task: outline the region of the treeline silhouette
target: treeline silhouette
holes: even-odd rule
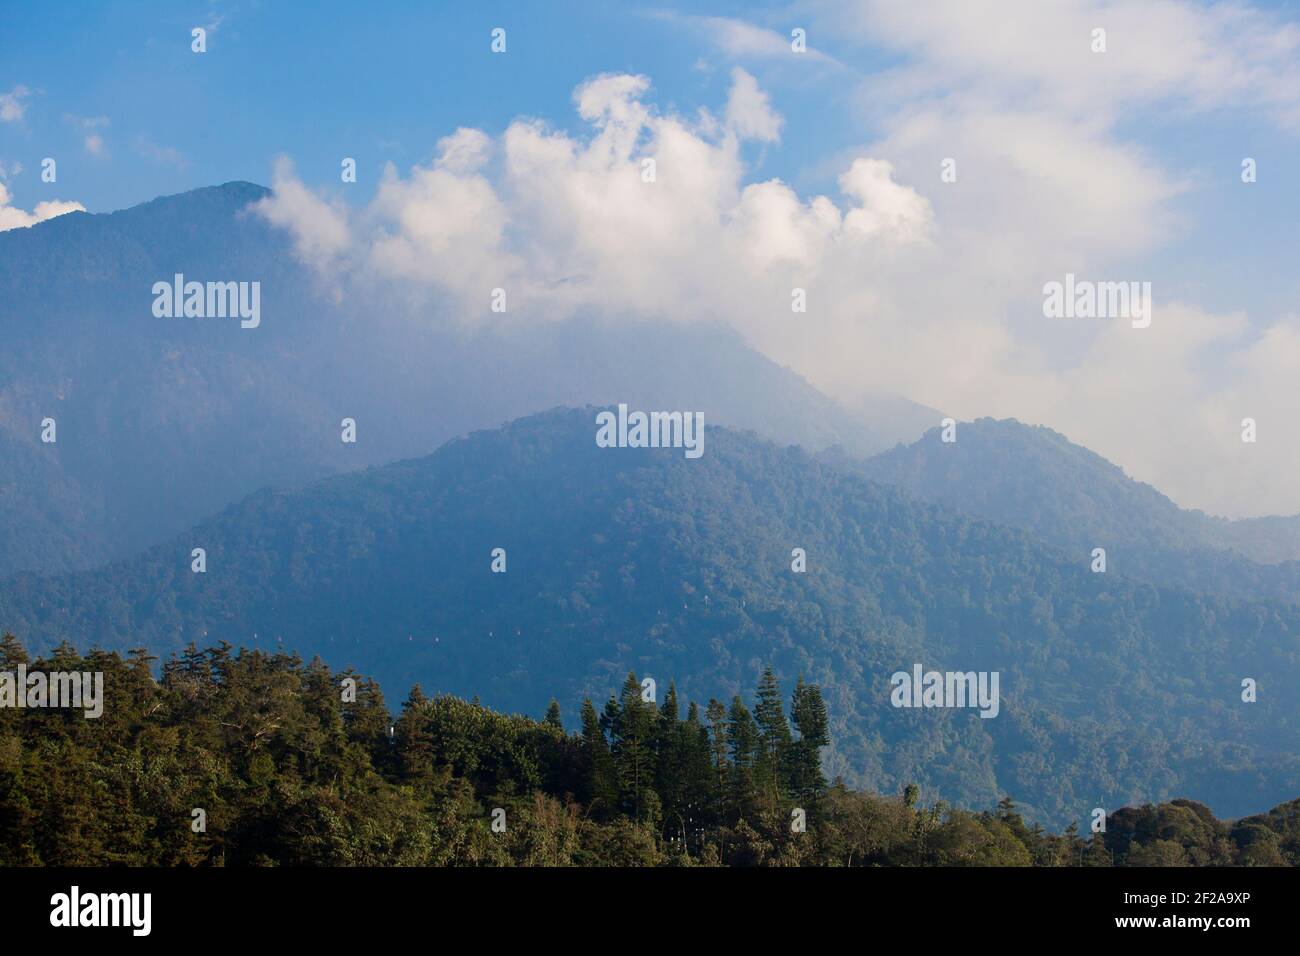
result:
[[[818,686],[797,681],[787,708],[771,669],[760,680],[751,709],[742,699],[683,707],[672,685],[660,697],[631,674],[600,710],[584,700],[578,733],[567,733],[555,702],[542,720],[497,713],[474,702],[412,690],[393,721],[377,682],[289,654],[192,646],[163,664],[157,680],[148,651],[79,653],[67,643],[35,662],[12,635],[0,642],[0,668],[104,672],[103,717],[87,720],[80,710],[0,708],[0,865],[328,865],[616,866],[627,865],[1015,865],[1060,866],[1165,865],[1295,865],[1300,856],[1300,800],[1237,822],[1219,822],[1205,806],[1186,800],[1119,810],[1108,816],[1106,831],[1083,838],[1074,826],[1057,835],[1026,823],[1009,797],[985,813],[919,803],[915,785],[896,797],[861,793],[824,779],[819,752],[827,743],[827,711]]]

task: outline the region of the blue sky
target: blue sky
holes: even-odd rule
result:
[[[182,4],[172,3],[26,6],[7,11],[0,39],[0,90],[25,85],[32,91],[23,128],[0,128],[0,156],[34,170],[44,154],[59,157],[63,186],[94,212],[120,208],[164,193],[236,179],[267,183],[274,155],[291,155],[305,180],[334,180],[340,155],[354,156],[370,178],[384,160],[404,167],[428,159],[438,138],[465,124],[496,132],[521,115],[543,118],[560,128],[574,128],[572,91],[585,77],[610,71],[650,75],[659,107],[690,112],[726,101],[729,62],[712,45],[678,22],[654,14],[670,9],[596,3],[457,4],[329,2],[305,6],[285,3]],[[782,71],[781,106],[787,107],[788,146],[755,157],[755,176],[778,176],[823,189],[834,177],[809,170],[816,159],[867,137],[869,125],[853,118],[824,70]],[[108,156],[97,159],[82,149],[82,130],[70,118],[109,117],[102,134]],[[41,198],[41,183],[31,177],[12,181],[14,198],[29,205]],[[191,27],[218,22],[205,55],[190,52]],[[729,17],[754,7],[744,4],[713,4],[696,12]],[[507,55],[493,55],[489,48],[491,29],[507,29]],[[149,155],[142,140],[179,153],[172,160]],[[868,53],[858,63],[887,62]]]
[[[238,179],[268,183],[274,156],[288,154],[306,183],[333,182],[341,155],[359,160],[363,188],[343,195],[358,202],[383,162],[405,167],[428,159],[438,138],[463,125],[498,132],[518,116],[538,117],[559,128],[576,129],[571,92],[584,78],[607,71],[649,75],[660,109],[720,108],[727,90],[730,58],[696,28],[668,15],[732,18],[785,33],[787,25],[813,22],[798,6],[728,3],[662,5],[544,2],[495,4],[351,3],[300,3],[134,3],[10,5],[0,37],[0,92],[26,86],[24,120],[0,125],[0,162],[26,171],[7,180],[13,203],[27,209],[53,192],[95,211],[113,211],[167,193]],[[1184,226],[1147,266],[1168,286],[1194,283],[1217,309],[1241,303],[1243,279],[1249,278],[1251,300],[1275,310],[1295,301],[1300,285],[1287,267],[1300,213],[1300,158],[1296,138],[1237,108],[1191,119],[1159,102],[1124,119],[1125,134],[1196,184],[1179,210]],[[824,160],[875,138],[880,130],[855,93],[907,55],[836,32],[814,30],[809,43],[851,67],[851,71],[760,62],[756,72],[787,123],[780,148],[750,150],[751,178],[781,177],[803,192],[833,190],[835,176]],[[1233,174],[1243,155],[1257,155],[1264,171],[1257,189],[1244,197]],[[44,155],[58,158],[60,181],[56,190],[34,175]],[[190,28],[216,23],[204,56],[190,51]],[[508,54],[493,56],[488,33],[498,25],[507,29]],[[1297,21],[1294,1],[1255,4]],[[97,157],[82,146],[89,131],[105,144]]]
[[[725,315],[758,348],[845,402],[872,390],[897,392],[961,416],[1009,415],[1058,427],[1184,502],[1223,513],[1300,509],[1277,475],[1300,467],[1279,445],[1300,445],[1281,425],[1300,418],[1300,406],[1283,393],[1288,361],[1300,365],[1300,270],[1295,266],[1300,204],[1300,13],[1295,2],[1207,3],[1005,0],[819,0],[809,3],[610,4],[242,3],[11,4],[0,16],[0,175],[12,225],[54,198],[104,212],[183,190],[237,179],[272,184],[277,157],[288,157],[286,202],[268,214],[300,238],[332,229],[337,241],[311,246],[330,267],[383,260],[389,278],[448,285],[447,269],[417,270],[449,249],[480,249],[487,263],[507,260],[540,282],[537,250],[578,229],[564,272],[620,275],[619,289],[593,279],[580,306],[649,313]],[[591,167],[602,120],[578,116],[574,91],[602,73],[647,77],[649,89],[598,89],[599,107],[680,118],[700,167],[660,191],[679,205],[646,207],[678,231],[669,243],[646,236],[642,274],[591,253],[636,226],[581,214],[591,169],[556,166],[532,189],[500,168],[541,154],[508,142],[522,118],[539,118]],[[1165,317],[1145,339],[1118,339],[1113,327],[1044,324],[1039,289],[1065,272],[1152,282]],[[487,216],[501,234],[428,238],[402,232],[421,215],[436,221],[479,185],[487,205],[456,207],[467,224]],[[463,126],[482,131],[496,167],[439,170],[439,142]],[[835,306],[796,328],[753,289],[789,298],[787,283],[822,282],[817,301]],[[1247,413],[1269,417],[1275,448],[1247,463],[1224,434]],[[745,106],[780,134],[746,134],[730,112],[736,90],[757,89]],[[632,129],[638,143],[666,149],[674,130],[650,119]],[[344,188],[337,174],[342,156],[357,158],[360,182]],[[806,28],[810,53],[796,57],[788,47],[791,28]],[[733,241],[750,256],[709,263],[712,251]],[[209,26],[207,53],[190,52],[191,27]],[[957,158],[959,184],[940,183],[939,163]],[[1090,29],[1109,30],[1105,55],[1088,50]],[[58,183],[40,182],[42,157],[58,159]],[[380,201],[381,169],[390,162],[398,185]],[[507,29],[507,53],[490,52],[492,28]],[[1242,158],[1258,162],[1258,183],[1241,183]],[[656,292],[668,283],[691,291],[672,304]]]

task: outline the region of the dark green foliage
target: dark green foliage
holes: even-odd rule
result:
[[[708,865],[1295,865],[1300,800],[1233,824],[1217,821],[1203,805],[1181,800],[1113,813],[1105,837],[1084,843],[1073,826],[1060,837],[1026,825],[1009,797],[990,814],[917,806],[914,788],[898,799],[824,786],[819,760],[827,720],[817,685],[798,682],[792,704],[796,735],[776,720],[774,675],[765,672],[755,701],[761,725],[737,696],[729,714],[711,700],[705,726],[692,703],[684,720],[672,685],[660,708],[645,699],[634,674],[606,710],[605,730],[590,700],[582,704],[582,732],[569,735],[554,720],[502,715],[462,699],[412,689],[390,734],[380,687],[352,672],[332,672],[320,662],[219,645],[202,651],[192,646],[164,663],[156,682],[145,652],[80,654],[67,644],[36,661],[8,634],[0,644],[0,669],[103,671],[106,701],[101,719],[54,709],[0,709],[0,865],[576,865],[599,866]],[[795,755],[785,772],[795,786],[756,776],[767,733]],[[817,803],[804,833],[790,824],[809,796]],[[194,808],[206,811],[206,831],[192,830]],[[344,699],[344,679],[357,680],[356,700]],[[492,812],[505,811],[505,830],[492,830]]]
[[[728,818],[734,820],[754,818],[757,810],[758,782],[756,768],[759,746],[759,732],[751,714],[738,695],[733,698],[728,714],[727,727],[727,740],[730,763],[726,773],[729,783]]]
[[[582,709],[582,728],[580,738],[580,758],[581,776],[577,785],[576,794],[599,819],[606,819],[616,815],[620,803],[614,764],[602,724],[590,699],[584,699]]]
[[[558,729],[563,729],[563,722],[558,701],[552,699],[548,707],[544,720],[549,725]]]
[[[659,802],[652,788],[656,765],[655,741],[657,711],[653,701],[643,699],[641,685],[634,673],[629,673],[622,687],[619,701],[611,697],[606,713],[607,717],[604,727],[609,736],[623,812],[637,822],[656,822],[659,815]]]
[[[827,711],[819,689],[816,685],[806,684],[801,677],[796,685],[791,708],[793,722],[800,738],[788,745],[787,778],[790,792],[807,806],[815,806],[826,786],[820,763],[820,749],[829,744]]]
[[[775,805],[782,791],[788,787],[790,777],[789,769],[792,738],[782,705],[780,687],[770,665],[764,672],[759,682],[754,717],[758,732],[758,746],[754,764],[755,785],[763,801],[769,806]]]

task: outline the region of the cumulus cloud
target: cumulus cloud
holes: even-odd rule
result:
[[[1213,313],[1154,289],[1155,318],[1147,330],[1111,320],[1045,321],[1039,308],[1041,284],[1071,272],[1096,279],[1148,279],[1149,260],[1180,234],[1179,201],[1191,184],[1133,141],[1132,119],[1154,109],[1183,121],[1213,119],[1215,110],[1247,111],[1293,134],[1300,128],[1300,29],[1268,11],[1238,3],[1205,5],[1146,0],[1132,3],[950,0],[908,5],[862,0],[822,7],[818,28],[888,48],[902,65],[861,80],[857,105],[884,133],[868,146],[918,182],[935,209],[934,272],[882,296],[880,316],[898,304],[934,333],[926,344],[910,340],[901,352],[887,347],[895,373],[857,352],[890,387],[965,418],[992,414],[1048,424],[1105,455],[1186,505],[1228,515],[1300,511],[1300,493],[1287,477],[1300,467],[1300,447],[1277,432],[1262,438],[1263,421],[1280,423],[1300,410],[1283,368],[1296,369],[1297,317]],[[842,393],[852,387],[831,363],[806,356],[802,368],[823,387]],[[1258,445],[1240,442],[1243,417],[1262,422]],[[954,160],[957,183],[938,182],[941,157]],[[1106,53],[1092,53],[1093,29],[1106,30]]]
[[[648,77],[621,74],[593,77],[574,92],[583,133],[563,133],[535,120],[517,119],[499,137],[462,129],[440,142],[437,159],[403,173],[389,166],[370,205],[345,217],[281,170],[264,215],[293,232],[303,257],[363,281],[395,282],[422,290],[460,321],[488,321],[491,289],[507,289],[510,314],[536,320],[588,314],[681,321],[727,319],[758,349],[846,402],[868,393],[896,392],[963,418],[992,415],[1050,424],[1188,505],[1228,515],[1300,511],[1300,490],[1286,477],[1300,470],[1300,447],[1281,431],[1300,411],[1292,379],[1300,361],[1300,323],[1294,314],[1263,320],[1170,300],[1157,285],[1152,325],[1138,330],[1125,320],[1048,320],[1042,314],[1042,285],[1070,273],[1098,280],[1143,280],[1145,263],[1177,234],[1185,177],[1116,131],[1132,104],[1177,101],[1187,111],[1243,105],[1287,128],[1295,107],[1293,33],[1248,8],[1139,3],[1015,4],[1016,12],[979,3],[879,4],[870,1],[825,9],[816,31],[891,37],[904,64],[863,80],[858,105],[878,123],[877,138],[836,158],[837,195],[801,195],[781,180],[749,181],[744,142],[778,143],[782,120],[753,76],[737,68],[721,115],[689,118],[655,109]],[[734,30],[733,50],[777,52],[771,36]],[[1240,443],[1242,417],[1260,420],[1259,444]],[[1089,52],[1091,28],[1108,27],[1108,53]],[[807,312],[790,309],[795,289],[806,293]],[[944,159],[953,159],[957,182],[941,179]],[[1198,57],[1214,81],[1196,75]]]
[[[275,225],[287,229],[292,235],[295,251],[305,263],[322,270],[332,269],[350,244],[345,212],[318,197],[297,180],[291,160],[281,156],[276,162],[273,178],[273,196],[261,200],[253,205],[254,210]]]
[[[517,120],[495,141],[481,131],[462,129],[441,141],[435,161],[402,174],[388,166],[374,200],[347,228],[328,219],[331,236],[355,235],[345,258],[370,277],[408,280],[452,297],[462,318],[487,317],[491,289],[506,288],[511,310],[554,319],[585,311],[686,320],[752,308],[770,316],[788,312],[792,288],[810,282],[834,257],[864,266],[887,245],[923,242],[931,215],[927,202],[907,186],[894,181],[888,164],[855,166],[846,175],[842,206],[824,195],[805,200],[779,180],[745,184],[740,139],[773,136],[781,123],[749,73],[737,70],[728,102],[744,113],[738,130],[735,111],[723,128],[708,115],[693,120],[658,112],[645,102],[651,85],[643,75],[601,75],[577,88],[573,100],[590,133],[578,138],[530,120]],[[324,203],[279,169],[276,193],[259,207],[271,221],[291,229],[300,242],[314,235]],[[654,159],[654,177],[646,178],[648,159]]]
[[[391,163],[386,165],[369,217],[371,229],[367,262],[377,275],[440,286],[467,300],[479,295],[485,301],[489,289],[510,285],[518,266],[503,244],[508,210],[481,170],[491,146],[487,136],[477,130],[462,129],[440,141],[438,158],[429,166],[415,168],[405,180]]]
[[[733,83],[726,107],[725,116],[726,126],[741,138],[766,142],[778,142],[783,119],[771,107],[768,95],[760,89],[755,78],[739,66],[732,70]]]
[[[894,167],[887,160],[860,158],[839,178],[842,192],[859,200],[859,204],[847,214],[844,223],[845,229],[865,235],[885,233],[905,242],[926,238],[932,221],[931,206],[917,191],[894,182]]]
[[[11,205],[11,196],[6,186],[0,182],[0,232],[18,228],[25,228],[46,220],[74,211],[85,211],[84,206],[77,202],[57,200],[39,202],[30,213]]]

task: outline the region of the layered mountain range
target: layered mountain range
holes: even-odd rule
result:
[[[248,210],[266,191],[232,183],[107,215],[71,214],[0,238],[0,626],[39,650],[62,642],[167,655],[192,642],[292,649],[373,673],[388,687],[455,692],[501,709],[542,713],[554,692],[570,716],[584,695],[602,703],[632,669],[701,702],[749,689],[765,666],[822,684],[833,724],[827,770],[886,793],[916,781],[929,797],[982,808],[1011,793],[1033,818],[1058,826],[1125,804],[1183,795],[1231,817],[1265,809],[1300,793],[1300,609],[1296,605],[1300,518],[1229,521],[1186,510],[1055,432],[1013,421],[960,423],[955,444],[940,441],[937,412],[892,396],[849,411],[721,328],[597,320],[483,328],[338,296],[293,258],[289,241]],[[618,401],[639,408],[704,412],[705,455],[689,460],[679,448],[598,448],[596,414]],[[261,282],[261,325],[153,315],[151,286],[178,273],[200,280]],[[915,669],[999,674],[997,717],[969,708],[894,707],[890,676]],[[355,420],[357,442],[341,441],[342,419]],[[44,419],[57,422],[57,442],[41,441]],[[1091,569],[1097,547],[1107,551],[1106,573]]]
[[[702,411],[708,422],[758,430],[766,436],[816,449],[839,444],[860,455],[918,435],[935,419],[933,412],[894,397],[877,410],[841,408],[794,373],[769,361],[724,327],[588,319],[535,323],[522,315],[489,327],[414,305],[400,293],[368,288],[346,296],[295,259],[291,240],[251,208],[268,190],[243,182],[162,198],[112,214],[71,213],[29,228],[0,233],[0,324],[6,345],[0,360],[0,573],[82,569],[151,545],[263,487],[280,487],[429,452],[451,437],[560,404],[629,402]],[[245,330],[237,320],[155,316],[153,285],[184,281],[260,283],[260,325]],[[357,443],[339,441],[345,417],[358,423]],[[55,443],[42,442],[42,422],[55,421]]]
[[[686,697],[729,699],[768,666],[822,684],[832,717],[831,771],[885,792],[919,781],[935,796],[980,807],[1009,792],[1043,820],[1082,819],[1091,809],[1183,793],[1231,816],[1272,805],[1300,787],[1300,702],[1290,690],[1300,676],[1300,610],[1288,604],[1227,598],[1090,571],[1088,564],[1021,531],[967,517],[743,432],[709,427],[703,457],[688,460],[678,448],[597,448],[594,408],[556,410],[448,443],[433,455],[325,480],[293,491],[264,491],[140,555],[93,571],[60,576],[19,575],[0,586],[0,620],[26,640],[174,651],[193,640],[292,650],[373,671],[385,684],[476,695],[494,707],[540,713],[558,687],[570,715],[583,694],[603,701],[629,670],[677,685]],[[890,678],[919,664],[926,670],[999,673],[1001,698],[995,719],[969,709],[901,709],[892,704]],[[1245,678],[1258,682],[1257,702],[1241,699]],[[796,547],[806,554],[806,571],[794,571]],[[194,571],[194,548],[205,553],[204,571]],[[495,549],[506,569],[492,570]]]

